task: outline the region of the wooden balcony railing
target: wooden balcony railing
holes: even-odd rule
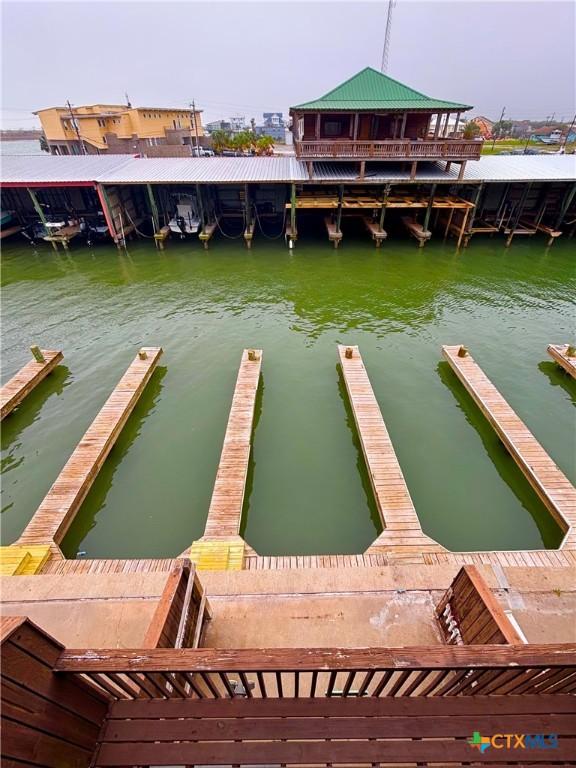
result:
[[[521,644],[525,641],[491,591],[475,566],[467,565],[462,568],[436,608],[436,616],[447,643],[452,644]]]
[[[295,149],[297,158],[304,160],[343,159],[357,159],[362,160],[375,159],[408,159],[412,160],[427,159],[462,160],[479,159],[483,144],[482,140],[437,139],[416,141],[406,140],[361,141],[301,140],[295,141]]]
[[[162,648],[130,650],[67,650],[24,617],[3,617],[0,623],[2,646],[2,766],[66,766],[103,768],[113,766],[235,765],[430,764],[467,765],[480,762],[563,764],[575,755],[576,645],[444,646],[401,648],[328,649],[314,648],[225,650]],[[530,752],[515,751],[500,734],[530,734]],[[481,743],[476,737],[499,733],[487,757],[476,749]]]
[[[345,649],[262,649],[229,651],[218,649],[178,649],[82,651],[64,650],[54,667],[55,671],[87,681],[103,693],[117,699],[156,698],[160,697],[209,699],[234,698],[271,698],[459,696],[573,692],[576,688],[576,647],[572,645],[520,646],[482,646]]]

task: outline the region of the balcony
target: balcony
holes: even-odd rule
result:
[[[329,159],[350,160],[433,160],[439,159],[449,161],[476,160],[480,158],[483,140],[441,139],[419,140],[382,140],[378,141],[328,140],[295,140],[296,157],[301,160],[325,160]]]

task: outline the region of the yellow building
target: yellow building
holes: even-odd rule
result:
[[[124,105],[95,104],[87,106],[70,107],[53,107],[40,110],[34,113],[40,119],[49,149],[52,154],[140,153],[155,156],[185,156],[191,154],[191,146],[204,135],[201,120],[201,110],[192,110],[169,108],[135,107]]]

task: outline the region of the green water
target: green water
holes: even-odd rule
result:
[[[260,554],[351,553],[363,551],[376,536],[379,525],[337,365],[336,343],[359,345],[425,532],[453,550],[557,547],[561,535],[543,507],[441,357],[440,344],[464,343],[566,474],[575,480],[575,384],[547,361],[546,344],[573,340],[576,289],[575,242],[561,239],[547,252],[543,240],[517,241],[507,253],[500,239],[474,240],[466,252],[457,256],[453,245],[431,244],[419,251],[411,241],[391,241],[379,252],[365,238],[347,239],[337,252],[323,240],[302,239],[292,253],[281,244],[257,240],[251,253],[236,243],[218,240],[208,253],[194,243],[171,242],[163,254],[146,243],[136,243],[127,255],[105,246],[56,254],[46,248],[10,245],[3,249],[3,382],[27,360],[30,343],[65,350],[65,366],[48,378],[2,426],[2,524],[5,543],[17,537],[141,344],[164,346],[161,363],[100,474],[63,546],[69,557],[82,550],[90,557],[174,556],[202,534],[242,348],[263,347],[263,369],[244,522],[245,537]]]

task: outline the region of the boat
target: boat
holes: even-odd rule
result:
[[[176,207],[176,211],[174,215],[170,220],[168,224],[172,232],[179,235],[183,238],[188,235],[196,234],[200,227],[200,219],[197,211],[195,198],[191,195],[176,195],[178,201]]]

